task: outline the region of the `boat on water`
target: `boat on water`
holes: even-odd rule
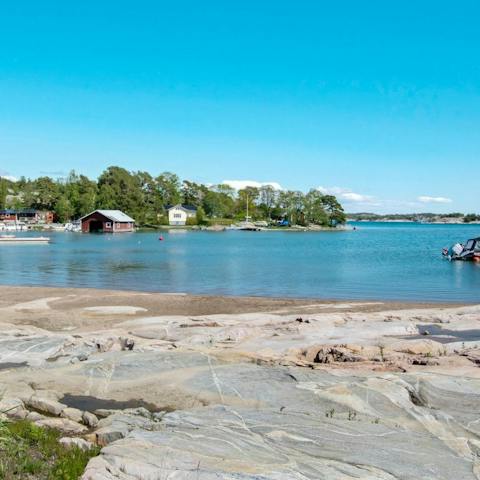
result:
[[[251,222],[246,221],[244,222],[240,222],[237,227],[236,229],[238,230],[249,231],[261,231],[265,229],[263,228],[258,226]]]
[[[16,244],[46,244],[50,243],[50,237],[18,237],[14,235],[0,235],[0,245],[4,245],[9,244],[11,245]]]
[[[66,223],[64,227],[63,226],[64,231],[69,232],[73,232],[78,233],[82,231],[81,226],[81,222],[75,221],[73,222]]]
[[[449,248],[444,248],[442,251],[443,256],[449,260],[470,261],[480,262],[480,237],[476,237],[478,238],[470,239],[464,244],[457,243]]]

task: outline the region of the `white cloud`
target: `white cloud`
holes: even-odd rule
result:
[[[15,177],[10,175],[0,175],[0,178],[8,180],[14,182],[18,181],[19,180]]]
[[[378,205],[378,203],[375,203],[375,200],[373,196],[356,193],[349,189],[335,186],[333,187],[325,187],[319,186],[318,189],[321,193],[330,195],[334,195],[341,200],[346,202],[359,203],[363,203],[373,205]]]
[[[280,184],[276,182],[261,182],[250,180],[225,180],[220,183],[228,185],[236,190],[240,190],[248,187],[252,187],[259,188],[263,186],[270,186],[277,190],[283,190]]]
[[[422,196],[418,196],[417,200],[422,203],[430,203],[445,204],[452,203],[452,199],[446,197],[442,197]]]
[[[15,182],[18,180],[17,178],[11,175],[7,171],[0,169],[0,178],[1,178]]]

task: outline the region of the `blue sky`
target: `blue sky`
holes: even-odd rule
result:
[[[71,168],[95,178],[108,164],[155,173],[170,170],[189,180],[216,183],[228,180],[275,182],[286,188],[305,190],[315,186],[338,194],[349,211],[403,212],[412,211],[480,211],[476,168],[480,163],[480,2],[372,0],[306,1],[259,0],[221,1],[89,1],[24,1],[0,3],[0,174],[14,176],[65,175]]]

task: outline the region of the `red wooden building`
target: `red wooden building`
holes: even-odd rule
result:
[[[34,224],[46,223],[49,224],[55,222],[55,214],[50,211],[40,211],[33,209],[22,209],[18,210],[12,209],[5,209],[0,211],[0,221],[7,221],[11,222],[16,221]]]
[[[6,210],[0,210],[0,221],[16,221],[17,219],[17,214],[16,210],[4,209]]]
[[[95,210],[95,211],[85,216],[80,219],[81,222],[82,232],[86,233],[97,232],[109,233],[126,232],[130,232],[134,231],[135,224],[135,220],[119,210]]]

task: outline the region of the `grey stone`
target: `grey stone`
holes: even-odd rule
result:
[[[149,418],[142,414],[135,413],[127,413],[121,411],[99,421],[97,430],[95,432],[98,444],[103,446],[125,437],[130,432],[135,429],[147,430],[148,431],[158,428],[157,423]]]
[[[89,450],[93,448],[94,444],[93,443],[78,437],[63,437],[59,439],[59,443],[67,447],[76,447],[82,450]]]
[[[92,413],[85,411],[82,415],[82,422],[86,425],[91,428],[96,428],[99,422],[97,416]]]
[[[80,410],[75,408],[67,407],[62,411],[61,416],[65,418],[67,418],[74,421],[80,424],[83,420],[83,412]]]
[[[31,422],[35,422],[37,421],[46,419],[47,417],[37,412],[28,412],[27,417],[26,415],[25,419]]]
[[[46,413],[52,415],[59,416],[62,412],[67,406],[55,400],[41,397],[34,395],[27,400],[26,400],[25,404],[29,407],[39,411],[39,412]]]
[[[84,433],[88,430],[85,426],[71,420],[64,418],[59,418],[48,417],[41,419],[34,422],[38,426],[56,429],[62,432],[72,434],[80,434]]]

